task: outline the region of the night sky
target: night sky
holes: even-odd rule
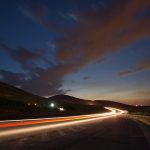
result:
[[[57,94],[66,94],[85,99],[104,99],[131,104],[150,104],[150,0],[0,0],[0,79],[1,81],[38,95],[47,97]]]

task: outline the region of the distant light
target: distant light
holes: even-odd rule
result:
[[[34,105],[37,106],[36,102]]]
[[[90,102],[89,105],[96,105],[94,103]]]
[[[138,106],[136,103],[136,108]]]
[[[64,111],[64,108],[62,107],[59,108],[60,111]]]
[[[26,104],[29,106],[32,104],[28,103]]]
[[[50,107],[54,108],[56,106],[54,105],[56,104],[52,103],[51,102]]]

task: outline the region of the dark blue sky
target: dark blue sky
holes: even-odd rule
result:
[[[49,96],[57,94],[67,94],[78,97],[88,99],[107,99],[132,104],[150,104],[150,32],[149,28],[150,24],[150,2],[147,0],[99,0],[15,0],[1,0],[0,5],[0,80],[38,95],[45,96]]]

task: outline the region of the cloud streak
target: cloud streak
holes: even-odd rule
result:
[[[89,80],[91,78],[89,76],[85,76],[84,78],[83,76],[83,80]]]
[[[7,44],[1,41],[0,42],[0,48],[2,49],[9,55],[14,59],[14,61],[18,62],[22,67],[24,69],[30,70],[33,66],[31,66],[38,60],[43,60],[44,62],[50,64],[48,65],[53,65],[52,61],[49,60],[46,56],[46,51],[42,49],[39,49],[32,51],[29,49],[22,47],[12,48]],[[32,61],[32,65],[31,64]]]
[[[146,59],[148,60],[145,60],[139,63],[135,66],[136,67],[125,71],[120,72],[119,75],[120,76],[127,76],[138,72],[150,69],[150,59]]]

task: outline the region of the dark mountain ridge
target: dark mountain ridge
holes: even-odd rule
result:
[[[21,89],[15,87],[11,85],[1,82],[0,83],[0,100],[1,102],[5,100],[22,102],[26,103],[30,102],[28,103],[35,103],[37,102],[42,104],[43,102],[47,100],[48,99],[32,94]]]

